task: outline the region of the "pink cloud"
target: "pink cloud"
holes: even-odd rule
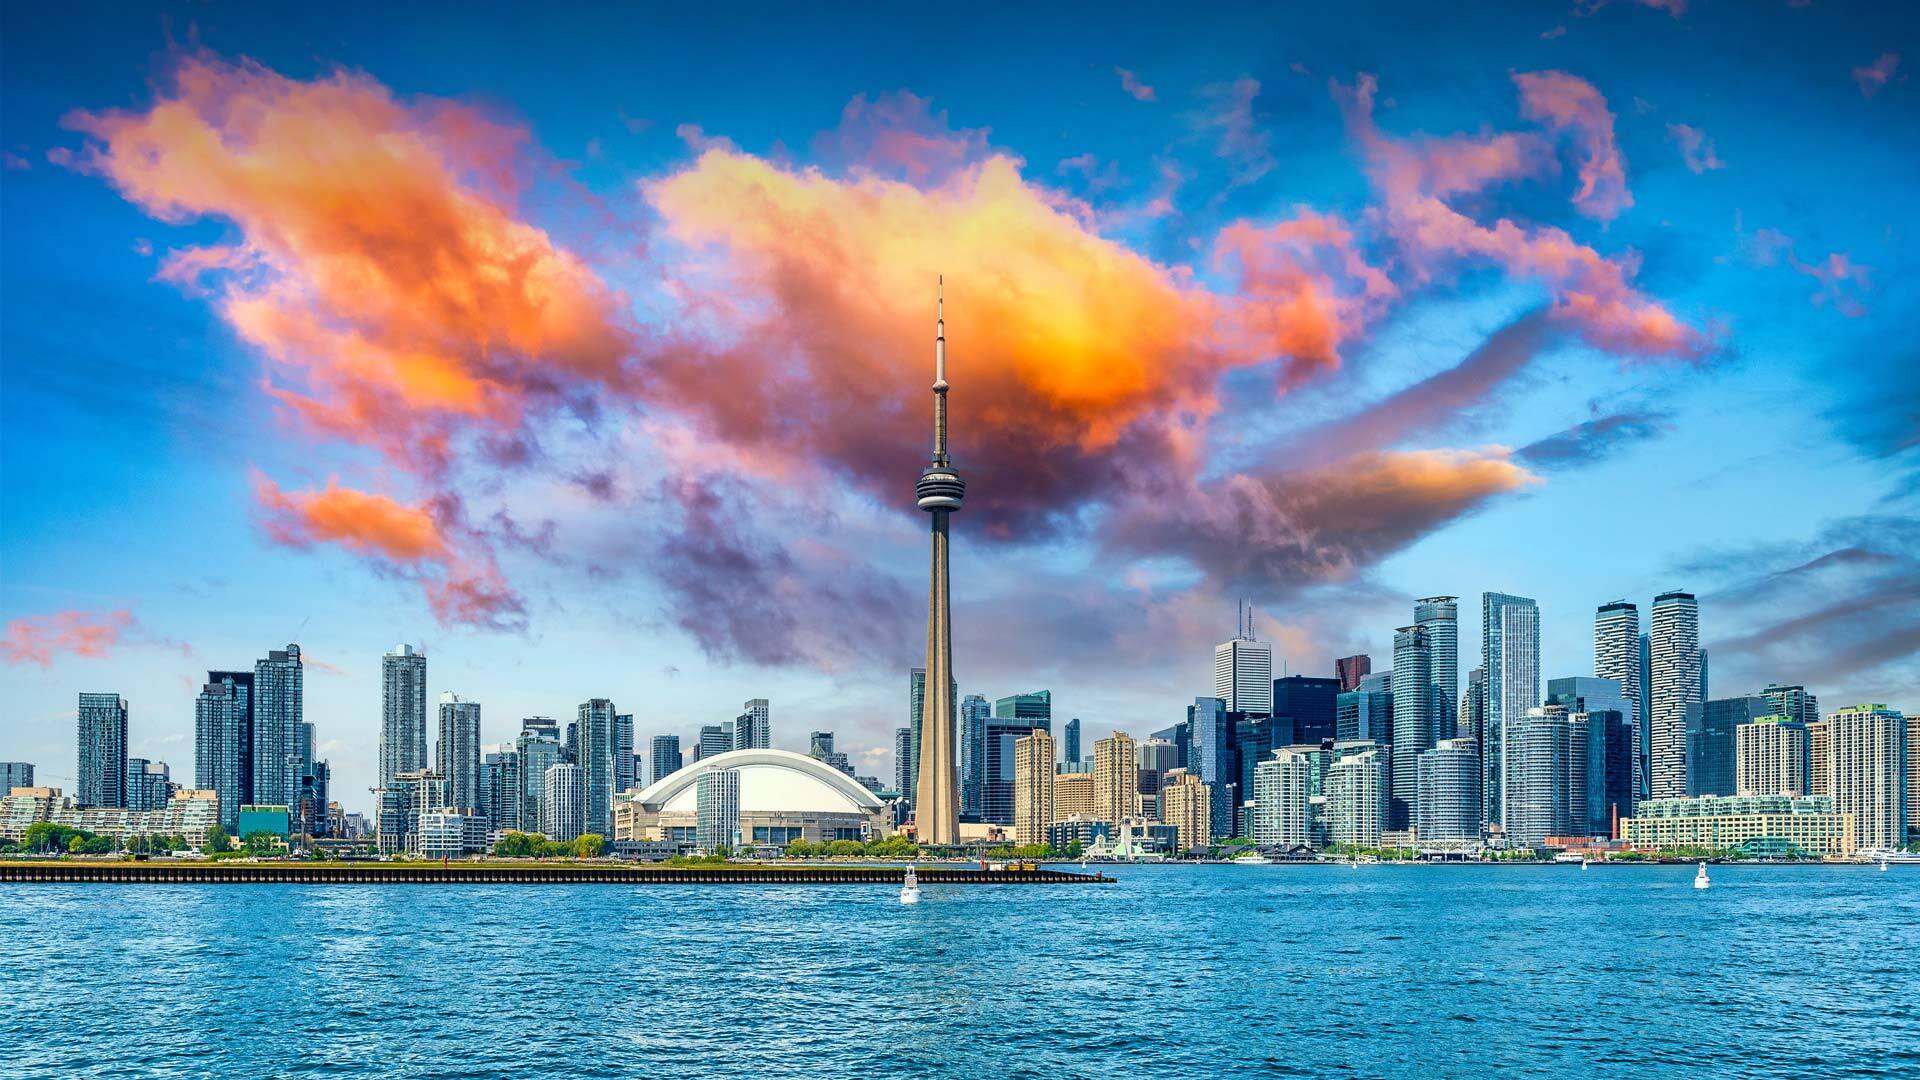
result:
[[[1695,174],[1724,168],[1724,162],[1718,158],[1714,144],[1701,130],[1685,124],[1670,123],[1666,126],[1669,138],[1680,148],[1685,166]]]
[[[1831,305],[1834,310],[1852,319],[1863,316],[1869,311],[1859,298],[1871,288],[1871,267],[1855,262],[1846,253],[1834,252],[1812,262],[1804,262],[1797,256],[1795,240],[1774,229],[1761,229],[1754,236],[1750,251],[1755,264],[1761,266],[1785,265],[1796,272],[1814,280],[1817,286],[1809,298],[1816,308]]]
[[[1115,67],[1114,72],[1120,79],[1123,90],[1138,101],[1149,102],[1157,100],[1154,88],[1139,80],[1134,72],[1125,68]]]
[[[75,610],[9,620],[4,638],[0,638],[0,655],[10,664],[32,663],[48,668],[57,656],[68,655],[86,658],[102,658],[119,644],[124,634],[138,627],[137,620],[130,610],[120,610],[99,613]]]
[[[1616,144],[1614,134],[1614,116],[1600,92],[1587,81],[1557,70],[1532,73],[1517,73],[1512,77],[1521,94],[1522,114],[1572,138],[1580,151],[1578,170],[1580,184],[1572,202],[1581,213],[1601,221],[1609,221],[1634,204],[1625,179],[1625,161]]]
[[[1900,54],[1891,51],[1883,52],[1872,64],[1853,68],[1852,75],[1863,96],[1870,99],[1893,79],[1899,67],[1901,60]]]

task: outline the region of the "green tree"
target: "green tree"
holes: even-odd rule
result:
[[[828,843],[828,854],[838,856],[856,856],[868,854],[867,846],[858,841],[850,840],[835,840]]]
[[[281,847],[281,841],[277,834],[267,830],[256,830],[247,834],[242,840],[242,849],[255,856],[272,854]]]
[[[512,858],[531,858],[540,854],[540,847],[546,842],[543,835],[516,831],[506,831],[496,843],[494,854],[501,857]]]
[[[598,834],[589,833],[579,836],[573,843],[573,854],[580,858],[599,858],[605,850],[605,842],[604,837]]]
[[[228,851],[231,846],[231,838],[222,825],[215,824],[208,829],[202,845],[202,850],[207,853],[214,854]]]
[[[1066,845],[1065,852],[1065,857],[1069,859],[1077,859],[1084,853],[1085,847],[1082,841],[1076,838],[1072,840]]]

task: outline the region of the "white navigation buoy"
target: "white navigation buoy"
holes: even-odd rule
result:
[[[1702,862],[1698,864],[1697,873],[1693,883],[1694,889],[1706,889],[1710,887],[1710,881],[1708,875],[1706,864]]]
[[[914,868],[910,864],[906,869],[902,888],[900,894],[900,903],[905,904],[917,904],[921,898],[921,893]]]

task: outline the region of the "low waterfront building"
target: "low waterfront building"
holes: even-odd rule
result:
[[[254,833],[265,832],[270,834],[283,844],[289,840],[291,817],[290,807],[284,805],[249,804],[240,806],[237,817],[237,838],[243,840]]]
[[[122,807],[82,807],[56,787],[17,787],[0,799],[0,838],[19,842],[30,825],[45,821],[122,841],[132,836],[181,835],[191,847],[203,845],[208,830],[220,822],[218,795],[213,789],[175,789],[165,807],[152,810],[132,810]]]
[[[1165,823],[1174,827],[1176,838],[1176,855],[1183,855],[1191,851],[1207,849],[1212,843],[1210,788],[1199,775],[1180,767],[1165,774],[1161,788],[1162,810]]]
[[[1044,842],[1050,845],[1055,853],[1063,854],[1069,851],[1073,843],[1079,843],[1083,852],[1097,844],[1109,844],[1114,833],[1114,823],[1105,820],[1075,816],[1070,819],[1052,822],[1047,828]]]
[[[419,815],[409,852],[428,859],[460,858],[489,850],[487,819],[483,816],[451,809],[433,811]]]
[[[1754,855],[1807,855],[1841,857],[1852,855],[1857,847],[1854,815],[1836,811],[1832,799],[1825,796],[1758,795],[1754,796],[1709,796],[1645,800],[1636,809],[1635,816],[1622,821],[1623,838],[1631,848],[1664,849],[1691,846],[1740,849]]]
[[[781,846],[796,840],[816,843],[837,840],[866,840],[887,833],[889,825],[888,804],[865,786],[817,758],[780,749],[754,748],[704,756],[615,804],[613,841],[696,840],[702,824],[699,784],[704,775],[731,773],[737,786],[732,822],[726,821],[725,792],[709,786],[709,805],[711,834],[698,842],[733,843],[724,837],[737,831],[745,842]]]

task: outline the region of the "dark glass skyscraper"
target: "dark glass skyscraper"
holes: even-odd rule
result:
[[[451,809],[472,812],[480,809],[481,723],[481,703],[464,700],[453,692],[442,693],[439,703],[437,772],[447,782]]]
[[[397,774],[426,770],[428,759],[427,734],[427,657],[404,642],[383,657],[383,705],[377,780],[383,787]]]
[[[615,708],[609,699],[592,699],[578,706],[576,726],[577,738],[576,762],[581,768],[582,808],[581,826],[583,832],[611,837],[611,807],[615,775],[613,736]]]
[[[1434,596],[1419,600],[1415,606],[1415,623],[1426,630],[1432,679],[1431,706],[1434,711],[1434,727],[1436,740],[1452,739],[1458,731],[1457,711],[1459,694],[1457,596]]]
[[[1434,748],[1437,742],[1436,719],[1439,714],[1432,701],[1435,690],[1432,667],[1431,644],[1426,625],[1416,624],[1399,628],[1395,633],[1392,687],[1395,717],[1391,749],[1390,829],[1407,829],[1417,814],[1417,766],[1419,755]]]
[[[217,791],[221,823],[230,831],[237,827],[238,806],[252,802],[252,712],[253,672],[208,671],[208,679],[195,703],[195,787]]]
[[[1187,724],[1190,741],[1186,755],[1187,769],[1209,788],[1210,828],[1214,836],[1232,836],[1234,823],[1233,801],[1237,788],[1237,771],[1231,754],[1233,733],[1224,700],[1216,697],[1198,697],[1188,709]]]
[[[1765,697],[1750,696],[1686,703],[1684,707],[1685,754],[1684,765],[1688,796],[1737,794],[1736,748],[1738,727],[1774,713],[1774,703]]]
[[[679,737],[675,735],[655,735],[651,741],[651,754],[649,783],[657,782],[683,767],[682,754]]]
[[[960,702],[960,721],[959,744],[961,777],[960,782],[961,815],[964,820],[981,821],[986,764],[986,729],[991,713],[990,704],[983,695],[969,694]]]
[[[82,807],[124,807],[126,803],[127,741],[128,706],[120,695],[112,693],[80,693],[78,697],[76,799]]]
[[[1062,760],[1068,763],[1078,763],[1081,759],[1081,722],[1077,717],[1068,721],[1064,728],[1064,736],[1062,744]]]
[[[299,646],[291,643],[283,650],[272,650],[255,664],[252,738],[252,801],[257,804],[295,806],[298,800],[301,762],[298,746],[298,729],[303,720],[303,668]]]
[[[1341,693],[1339,680],[1334,678],[1294,675],[1275,680],[1273,694],[1274,748],[1292,745],[1315,745],[1334,738],[1336,733],[1337,700]]]

